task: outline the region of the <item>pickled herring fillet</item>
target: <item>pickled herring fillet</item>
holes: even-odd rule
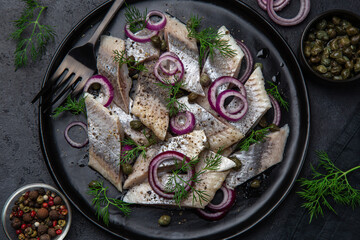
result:
[[[226,185],[230,188],[234,188],[242,184],[248,180],[261,173],[272,166],[282,161],[285,147],[289,133],[289,129],[288,125],[284,125],[279,131],[271,133],[266,136],[266,141],[257,143],[250,146],[248,151],[240,151],[233,153],[230,157],[234,157],[240,160],[242,164],[241,168],[236,171],[232,169],[226,179]]]
[[[85,100],[87,115],[89,146],[89,161],[88,165],[97,171],[108,180],[120,191],[122,191],[122,174],[120,170],[120,161],[121,141],[124,136],[123,130],[120,122],[118,116],[111,114],[111,112],[97,101],[90,94],[86,94]]]
[[[106,77],[111,83],[114,89],[114,97],[113,101],[122,109],[127,113],[129,113],[129,93],[131,88],[132,82],[129,76],[128,66],[124,64],[120,67],[118,63],[114,61],[114,49],[120,52],[125,50],[125,43],[122,39],[110,36],[101,36],[100,44],[98,52],[97,63],[98,73]]]
[[[169,121],[169,112],[166,106],[167,102],[166,100],[169,96],[169,92],[165,89],[158,86],[154,83],[159,83],[153,73],[155,62],[151,61],[144,64],[148,71],[146,72],[141,72],[139,76],[138,81],[135,92],[135,96],[131,113],[138,117],[145,126],[152,130],[157,137],[161,140],[165,139],[168,127]]]
[[[200,83],[200,77],[199,54],[196,39],[192,39],[188,38],[188,31],[185,24],[184,24],[174,17],[167,15],[166,14],[167,22],[166,26],[164,30],[164,36],[168,46],[168,51],[176,54],[180,59],[184,65],[185,73],[183,77],[184,86],[183,89],[197,94],[205,97],[205,94]]]
[[[147,150],[145,159],[141,154],[137,159],[133,167],[133,172],[129,175],[124,184],[124,188],[129,188],[143,182],[147,179],[148,175],[148,168],[151,161],[154,157],[160,153],[167,151],[176,151],[182,153],[187,156],[191,159],[199,155],[201,151],[205,150],[205,145],[207,140],[206,136],[203,130],[198,131],[194,131],[190,133],[168,139],[168,141],[161,143],[161,145],[158,144],[151,147]],[[172,165],[175,163],[169,163]]]

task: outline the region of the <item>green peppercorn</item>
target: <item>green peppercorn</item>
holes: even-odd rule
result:
[[[190,93],[188,96],[188,102],[190,103],[194,103],[198,96],[198,95],[194,93]]]
[[[232,168],[235,170],[240,170],[241,166],[242,168],[242,163],[241,162],[238,158],[234,157],[230,157],[229,159],[233,161],[236,165],[236,166]]]
[[[27,235],[31,235],[33,233],[33,229],[31,227],[27,227],[24,231],[25,234]]]
[[[165,226],[169,225],[171,221],[171,217],[168,215],[163,215],[159,218],[158,222],[160,226]]]
[[[124,164],[121,164],[121,167],[124,174],[129,175],[133,172],[133,168],[130,164],[126,163],[122,163]]]
[[[132,120],[131,122],[130,120],[130,125],[131,129],[138,131],[143,129],[145,127],[141,121],[139,120]]]
[[[159,36],[157,35],[152,37],[151,36],[151,41],[154,46],[158,48],[162,47],[161,46],[161,40]]]
[[[44,199],[42,195],[39,195],[37,198],[36,202],[39,204],[42,204],[44,201]]]
[[[34,229],[30,237],[35,238],[37,235],[37,231],[35,230]]]
[[[161,41],[161,45],[160,49],[163,51],[166,51],[167,50],[167,46],[166,41],[162,40],[164,41]]]
[[[25,240],[26,237],[25,236],[23,233],[21,233],[18,235],[18,239],[21,240]]]
[[[327,72],[327,68],[323,65],[318,65],[316,68],[317,72],[322,73],[326,73]]]
[[[206,87],[210,85],[211,84],[211,80],[209,76],[207,75],[209,74],[204,73],[202,74],[201,75],[200,80],[200,84],[204,87]]]
[[[261,181],[257,179],[255,179],[251,181],[250,186],[251,188],[255,188],[256,189],[260,187],[261,185]]]
[[[25,199],[24,196],[20,196],[18,200],[18,203],[22,203]]]
[[[25,206],[23,210],[26,214],[27,213],[30,211],[30,207],[26,206]]]
[[[59,220],[58,223],[61,227],[64,227],[66,224],[66,220]]]

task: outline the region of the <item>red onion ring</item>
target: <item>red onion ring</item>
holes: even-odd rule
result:
[[[101,90],[104,94],[104,98],[100,103],[105,107],[109,106],[112,101],[114,96],[114,92],[113,87],[109,80],[105,77],[101,75],[95,75],[90,78],[87,81],[84,87],[84,92],[88,92],[89,89],[92,84],[97,83],[101,85],[101,87],[100,92]]]
[[[146,17],[146,28],[150,30],[160,31],[161,30],[164,28],[167,22],[167,20],[165,16],[161,11],[153,10],[149,12]],[[155,23],[150,20],[151,15],[152,16],[158,16],[162,18],[160,21]]]
[[[149,42],[151,41],[151,37],[155,36],[160,32],[158,31],[153,31],[147,35],[141,36],[137,35],[132,32],[131,31],[129,27],[131,26],[128,24],[126,24],[124,30],[126,35],[131,39],[136,42],[145,43],[145,42]]]
[[[290,3],[290,0],[275,0],[274,3],[274,10],[276,11],[280,11],[286,6]],[[267,0],[257,0],[258,4],[260,7],[261,8],[266,11],[267,9]]]
[[[248,103],[246,99],[240,92],[233,90],[226,90],[219,94],[219,95],[216,102],[216,110],[220,116],[229,121],[235,122],[240,120],[240,119],[244,117],[248,110]],[[224,106],[224,105],[226,98],[230,97],[231,96],[239,97],[242,102],[243,100],[244,106],[240,112],[235,114],[231,114],[227,112]]]
[[[276,23],[282,26],[292,26],[296,25],[300,23],[306,18],[309,13],[310,9],[310,4],[311,6],[310,0],[300,0],[300,8],[298,14],[294,17],[290,19],[288,19],[278,16],[274,9],[274,0],[267,0],[267,12],[270,18],[271,19]]]
[[[149,171],[148,180],[150,185],[156,194],[157,194],[161,197],[169,199],[173,199],[174,195],[174,193],[168,193],[163,185],[160,181],[158,177],[158,169],[161,163],[168,160],[177,160],[181,162],[185,159],[185,163],[187,163],[191,160],[188,157],[181,153],[174,151],[167,151],[157,155],[157,156],[152,159],[149,165]],[[195,170],[196,169],[192,168],[187,171],[188,179],[191,179],[192,179],[195,173]],[[190,191],[192,187],[194,184],[194,182],[190,180],[186,186],[185,187],[185,191]]]
[[[211,211],[216,212],[229,210],[232,206],[235,201],[235,191],[231,189],[230,189],[223,185],[220,189],[223,193],[223,199],[220,203],[215,205],[210,202],[207,206],[207,208]]]
[[[154,73],[157,79],[161,82],[165,84],[171,83],[169,84],[174,85],[176,82],[181,80],[184,74],[184,68],[183,64],[180,59],[170,55],[166,55],[166,56],[161,57],[157,62],[154,67]],[[169,61],[173,62],[176,66],[177,70],[176,74],[175,74],[171,76],[175,76],[168,82],[164,81],[162,76],[159,73],[160,65],[165,61]]]
[[[202,209],[196,209],[197,213],[204,219],[212,221],[216,221],[222,219],[228,212],[228,210],[224,211],[220,211],[213,213],[215,212],[209,212]]]
[[[169,66],[169,69],[166,69],[164,65],[165,64],[160,64],[160,68],[165,74],[170,76],[175,75],[178,70],[178,68],[176,67],[171,70]],[[172,56],[180,60],[180,59],[175,53],[171,52],[166,52],[162,54],[159,59],[161,59],[163,57],[168,56]]]
[[[246,45],[242,42],[238,40],[236,40],[237,43],[244,53],[244,56],[246,60],[246,68],[244,73],[240,79],[238,80],[242,83],[244,83],[247,81],[251,74],[253,69],[253,58],[250,52],[250,51]]]
[[[125,158],[128,153],[126,153],[134,148],[134,146],[129,145],[125,145],[121,147],[120,156],[121,161],[124,157]]]
[[[186,134],[192,131],[195,127],[196,121],[195,117],[193,113],[189,111],[184,111],[186,112],[181,112],[174,116],[170,119],[170,130],[174,133],[178,135],[181,135]]]
[[[71,123],[66,127],[66,128],[64,132],[64,136],[66,140],[72,147],[77,148],[81,148],[87,145],[89,141],[88,137],[84,142],[80,143],[76,142],[71,139],[69,135],[69,131],[72,127],[77,126],[79,126],[83,128],[86,133],[87,131],[87,125],[84,123],[80,121],[75,121]]]
[[[281,119],[281,111],[280,106],[276,99],[270,94],[268,94],[272,105],[274,109],[274,118],[272,123],[276,125],[277,126],[279,126]]]
[[[223,76],[216,79],[210,86],[208,90],[208,100],[211,107],[216,111],[216,107],[217,97],[216,98],[217,88],[220,86],[227,83],[230,83],[234,85],[239,88],[241,94],[246,98],[246,90],[244,86],[238,79],[231,77],[227,76]],[[232,112],[235,111],[236,113],[236,110],[232,110]]]

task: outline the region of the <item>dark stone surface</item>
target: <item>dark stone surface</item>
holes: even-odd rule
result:
[[[104,0],[72,0],[50,1],[46,0],[40,1],[49,6],[42,20],[47,24],[55,26],[56,36],[54,42],[48,45],[45,55],[37,62],[15,72],[13,67],[15,45],[14,41],[8,39],[9,34],[15,30],[12,21],[18,18],[25,3],[19,0],[0,0],[0,15],[2,19],[0,23],[0,69],[1,73],[0,104],[0,148],[2,152],[0,156],[0,206],[3,206],[8,196],[16,189],[25,184],[36,182],[43,182],[55,185],[47,169],[41,152],[38,131],[38,111],[37,104],[32,105],[30,102],[32,98],[38,91],[47,67],[56,48],[71,28],[92,9],[102,3]],[[323,83],[315,81],[312,77],[305,76],[310,98],[311,112],[311,133],[309,149],[305,164],[300,176],[308,176],[310,171],[309,163],[316,163],[315,150],[324,150],[328,149],[341,132],[347,121],[355,111],[356,104],[360,102],[360,82],[338,86],[329,86]],[[243,235],[240,239],[315,239],[315,235],[305,235],[310,238],[301,237],[301,231],[311,230],[311,224],[305,229],[297,229],[298,234],[294,234],[293,230],[296,226],[289,225],[289,219],[297,217],[300,212],[290,210],[301,207],[301,201],[295,193],[298,188],[298,183],[290,194],[272,214],[252,229]],[[317,0],[312,2],[312,9],[307,19],[301,24],[295,27],[286,27],[275,26],[291,46],[294,52],[298,54],[300,36],[307,22],[318,14],[329,9],[339,8],[359,12],[360,8],[360,1],[354,0],[341,1],[331,0]],[[115,237],[95,226],[73,208],[73,223],[66,239],[114,239]],[[292,1],[291,5],[286,8],[282,15],[287,17],[294,16],[297,12],[300,1]],[[359,224],[347,226],[346,231],[352,232],[355,240],[360,235]],[[266,13],[259,8],[255,0],[243,0],[267,18]],[[358,209],[354,212],[348,211],[356,217],[355,222],[360,223],[360,214]],[[2,227],[0,233],[0,239],[6,239]],[[354,165],[360,163],[355,159],[347,159]],[[315,221],[324,221],[321,218]],[[326,214],[333,214],[327,211]]]

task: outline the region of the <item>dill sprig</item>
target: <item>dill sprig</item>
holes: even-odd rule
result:
[[[146,27],[146,23],[147,9],[142,14],[137,8],[133,6],[128,6],[125,2],[127,9],[126,7],[125,14],[125,19],[127,24],[129,24],[130,31],[134,33],[135,33],[145,28]]]
[[[130,57],[126,57],[126,52],[124,49],[123,51],[113,50],[114,57],[114,61],[117,62],[121,67],[124,63],[125,64],[127,65],[129,69],[133,69],[141,72],[142,71],[147,71],[147,69],[144,64],[134,60],[134,59]]]
[[[335,202],[340,204],[347,205],[354,207],[360,205],[360,190],[352,188],[347,178],[348,174],[360,168],[360,165],[352,168],[346,171],[343,171],[336,167],[325,151],[318,151],[317,154],[319,161],[319,165],[326,173],[322,173],[317,170],[311,165],[312,173],[312,179],[307,179],[305,178],[299,179],[303,191],[297,192],[306,202],[302,206],[309,210],[310,218],[309,222],[311,222],[314,216],[317,217],[319,214],[324,215],[323,206],[328,208],[336,214],[336,212],[328,201],[328,197],[332,197]]]
[[[192,202],[199,201],[202,206],[202,201],[208,202],[209,195],[203,190],[199,190],[189,184],[194,181],[194,185],[202,180],[201,177],[206,171],[214,171],[218,169],[221,162],[221,158],[222,148],[214,155],[209,156],[204,160],[205,166],[201,170],[195,173],[193,177],[189,179],[186,179],[180,174],[188,171],[194,167],[199,163],[200,159],[198,156],[194,157],[190,161],[186,163],[184,158],[180,166],[176,161],[175,164],[176,170],[173,170],[166,183],[165,188],[167,192],[173,192],[174,196],[173,198],[178,206],[181,207],[181,202],[188,197],[191,192],[192,194]],[[186,186],[190,186],[190,191],[186,191]]]
[[[267,81],[271,88],[266,89],[267,93],[272,95],[279,103],[280,105],[286,109],[286,111],[289,111],[288,106],[289,108],[289,104],[288,102],[284,100],[279,91],[278,86],[276,86],[273,82],[269,81]]]
[[[89,189],[88,194],[94,196],[92,200],[92,204],[95,206],[96,212],[98,219],[102,218],[103,222],[107,225],[109,224],[109,208],[111,205],[116,207],[117,208],[126,216],[128,216],[131,212],[131,210],[129,206],[130,204],[119,199],[113,198],[108,197],[107,194],[108,187],[104,188],[103,183],[104,182],[96,181],[92,181],[89,185]]]
[[[202,63],[207,54],[213,59],[214,55],[218,53],[214,50],[217,50],[223,57],[232,57],[236,55],[236,51],[232,48],[228,41],[221,38],[226,34],[222,34],[212,27],[208,27],[200,31],[197,30],[201,24],[201,19],[197,16],[191,16],[187,24],[188,36],[190,38],[194,38],[198,41],[200,45],[199,54],[199,63]]]
[[[15,55],[15,70],[21,67],[26,65],[28,61],[28,55],[30,55],[31,59],[34,60],[38,59],[43,53],[46,45],[49,41],[54,39],[55,33],[52,26],[40,24],[39,20],[42,13],[48,7],[44,6],[41,6],[37,0],[22,0],[27,4],[22,14],[19,19],[14,21],[16,29],[13,33],[10,34],[10,38],[17,41],[16,49],[14,53]],[[29,32],[25,31],[29,28]],[[34,14],[37,12],[37,15]]]
[[[166,83],[160,82],[155,83],[156,85],[169,91],[169,97],[166,98],[167,104],[166,106],[169,111],[169,116],[171,117],[176,115],[180,112],[182,112],[188,109],[186,105],[178,101],[178,94],[181,88],[182,88],[186,85],[181,81],[177,81],[174,85],[170,84],[170,81],[162,80]]]
[[[264,141],[265,136],[269,133],[269,128],[271,127],[267,127],[262,129],[256,130],[252,130],[252,131],[248,137],[243,140],[237,145],[236,149],[243,151],[248,151],[250,146],[251,145],[259,142]]]
[[[59,116],[62,112],[66,111],[70,111],[71,113],[75,115],[79,115],[81,113],[86,113],[85,101],[85,97],[81,96],[78,100],[72,100],[70,95],[69,95],[66,100],[65,104],[57,107],[52,114],[52,117],[55,118]]]

